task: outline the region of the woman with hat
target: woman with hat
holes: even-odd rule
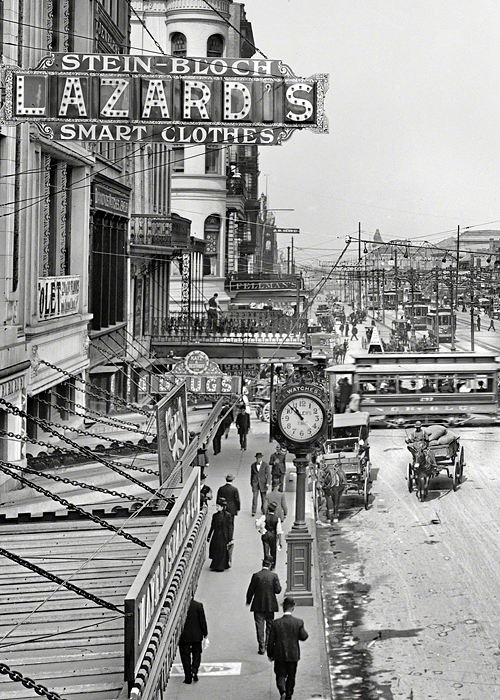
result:
[[[216,505],[216,512],[212,517],[210,529],[208,534],[209,548],[209,557],[211,560],[210,570],[220,572],[230,568],[229,557],[229,547],[233,542],[233,521],[231,515],[226,511],[227,501],[223,498],[219,498]]]

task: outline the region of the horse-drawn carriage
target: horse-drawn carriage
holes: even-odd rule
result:
[[[430,479],[438,476],[442,471],[446,472],[448,478],[452,479],[452,487],[455,492],[463,479],[465,463],[464,448],[460,444],[460,437],[442,425],[431,425],[423,428],[427,439],[417,445],[407,440],[408,447],[413,459],[408,465],[407,474],[407,485],[410,493],[415,489],[420,500],[424,500],[428,493]]]
[[[370,473],[371,466],[370,462],[368,441],[369,429],[369,415],[366,411],[353,413],[335,414],[330,438],[325,441],[323,451],[318,459],[318,463],[316,486],[316,493],[325,497],[327,508],[327,517],[329,517],[329,499],[333,502],[334,519],[338,517],[338,509],[340,498],[344,492],[353,492],[363,496],[365,509],[368,509],[371,482]]]

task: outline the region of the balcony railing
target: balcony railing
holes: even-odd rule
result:
[[[293,316],[287,316],[280,311],[266,310],[246,310],[225,312],[216,319],[209,319],[205,312],[196,312],[189,315],[181,312],[172,313],[167,317],[156,317],[152,319],[152,341],[179,341],[192,340],[223,343],[259,343],[264,344],[281,342],[296,344],[304,339],[307,328],[307,322],[302,319],[298,320]]]
[[[166,8],[166,12],[169,12],[183,10],[202,10],[206,12],[208,7],[204,0],[168,0]],[[229,0],[211,0],[212,7],[219,12],[224,13],[229,17],[230,13],[230,4]]]

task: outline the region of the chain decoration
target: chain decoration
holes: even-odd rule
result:
[[[39,362],[69,378],[79,382],[85,386],[95,390],[95,386],[77,376],[72,374],[61,368],[41,358]],[[92,393],[93,396],[102,400],[103,396],[107,396],[112,400],[121,404],[130,409],[132,405],[120,397],[116,396],[104,389],[99,389],[100,394]],[[134,407],[134,410],[144,415],[149,416],[151,412],[140,408]]]
[[[19,672],[12,669],[5,663],[0,663],[0,674],[7,675],[12,681],[21,683],[26,688],[34,690],[37,695],[46,697],[49,700],[65,700],[58,693],[48,690],[44,685],[37,683],[32,679],[23,675]]]
[[[16,563],[45,578],[95,603],[100,606],[123,615],[126,614],[120,609],[112,603],[108,602],[56,575],[49,572],[35,564],[24,559],[18,555],[0,547],[0,554],[10,559]]]
[[[15,479],[45,496],[60,503],[69,510],[73,510],[77,512],[101,526],[116,533],[140,546],[150,549],[148,545],[141,540],[117,527],[112,525],[106,521],[76,505],[71,503],[65,499],[51,492],[12,470],[12,464],[0,460],[0,470]]]
[[[16,465],[11,466],[24,472],[58,482],[88,490],[105,493],[114,497],[135,502],[145,503],[144,499],[138,498],[134,496],[97,486],[74,480],[54,474],[45,473],[28,466],[23,467]]]
[[[124,471],[108,460],[101,457],[87,448],[79,445],[70,439],[54,430],[52,425],[66,429],[66,427],[56,423],[50,424],[46,421],[35,417],[23,411],[4,399],[0,397],[0,404],[4,405],[10,413],[29,419],[42,427],[45,431],[50,433],[79,451],[91,458],[91,461],[96,461],[111,469],[117,473],[148,491],[153,495],[158,496],[158,492],[154,489]]]
[[[70,401],[71,405],[81,409],[89,414],[93,414],[100,417],[95,419],[97,422],[119,428],[123,428],[131,432],[136,432],[153,438],[154,434],[140,429],[136,424],[116,418],[108,417],[104,420],[105,416],[102,414],[74,401]],[[66,397],[58,393],[53,387],[52,392],[58,397],[65,399]],[[68,411],[71,413],[86,418],[75,411]],[[37,400],[41,400],[39,396]]]
[[[54,426],[86,437],[94,437],[105,441],[117,443],[118,442],[124,445],[128,444],[127,443],[105,435],[101,435],[97,434],[81,429],[75,427],[53,422],[50,423]],[[37,396],[38,401],[43,404],[47,405],[49,407],[54,408],[53,404],[38,397]],[[143,446],[135,445],[135,447],[140,451],[150,452],[150,450]]]

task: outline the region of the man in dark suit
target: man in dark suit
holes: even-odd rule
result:
[[[266,558],[262,561],[262,570],[253,574],[248,588],[246,598],[246,605],[252,605],[250,609],[254,615],[258,645],[258,654],[264,655],[269,634],[270,626],[274,618],[274,615],[279,609],[276,595],[281,592],[281,586],[277,573],[269,571],[272,563],[270,559]]]
[[[271,473],[269,465],[267,462],[263,461],[263,456],[261,452],[257,452],[255,456],[257,460],[251,464],[251,469],[250,482],[253,496],[252,501],[252,517],[256,514],[258,498],[259,492],[261,497],[261,512],[264,513],[264,506],[266,493],[271,483]]]
[[[220,498],[225,499],[226,503],[226,512],[230,514],[233,522],[233,532],[234,530],[234,519],[241,508],[239,492],[237,488],[232,485],[235,476],[229,473],[226,477],[226,484],[222,486],[218,489],[216,502],[219,502]],[[228,562],[230,566],[232,562],[233,544],[229,544],[228,547]]]
[[[280,693],[280,700],[291,700],[294,691],[297,666],[300,656],[299,641],[304,641],[309,637],[302,620],[293,616],[295,602],[292,597],[285,597],[283,603],[283,617],[273,621],[271,625],[267,646],[267,653],[270,660],[274,662],[274,668],[277,686]]]
[[[279,484],[279,489],[282,493],[284,490],[284,483],[286,472],[286,451],[282,449],[278,443],[275,453],[272,454],[269,460],[273,481],[278,478]]]
[[[202,640],[208,636],[208,629],[203,604],[197,601],[193,598],[188,609],[187,615],[183,630],[179,640],[179,650],[185,676],[184,683],[189,684],[193,681],[198,682],[198,672],[201,660],[202,648]]]

